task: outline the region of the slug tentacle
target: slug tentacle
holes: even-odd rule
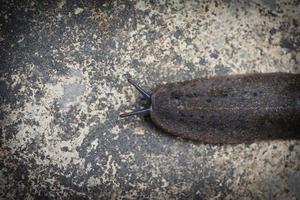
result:
[[[134,86],[143,96],[149,103],[150,101],[150,106],[149,108],[145,108],[137,110],[127,113],[121,113],[119,116],[123,118],[124,117],[126,117],[136,115],[145,115],[150,114],[151,110],[152,112],[151,101],[151,94],[150,94],[147,92],[141,87],[131,79],[128,79],[128,82]]]
[[[146,115],[150,113],[151,111],[151,106],[150,108],[146,108],[139,110],[134,111],[127,113],[123,113],[119,115],[119,116],[123,118],[124,117],[126,117],[136,115]]]
[[[142,88],[136,83],[131,79],[128,79],[128,82],[134,86],[147,100],[151,100],[151,94],[149,94]]]

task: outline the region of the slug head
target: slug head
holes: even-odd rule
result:
[[[136,115],[145,115],[150,114],[151,110],[152,112],[151,101],[151,94],[150,94],[147,92],[131,79],[128,79],[128,82],[134,86],[143,96],[150,104],[150,106],[149,107],[137,110],[127,113],[121,113],[119,116],[123,118],[124,117],[126,117]]]

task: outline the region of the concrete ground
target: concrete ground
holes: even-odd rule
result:
[[[8,1],[0,2],[0,29],[1,147],[0,199],[300,199],[300,141],[269,141],[250,144],[230,145],[207,145],[173,137],[157,129],[148,118],[135,117],[120,119],[118,114],[138,107],[143,103],[137,91],[127,83],[126,78],[131,77],[148,90],[163,83],[217,75],[263,72],[285,72],[300,73],[300,5],[298,0],[274,1],[267,0],[243,1],[135,1],[73,1],[69,0],[53,1]]]

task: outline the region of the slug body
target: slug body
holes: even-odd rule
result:
[[[248,143],[260,140],[287,139],[300,139],[300,74],[276,73],[270,73],[268,74],[260,74],[238,75],[204,78],[188,81],[175,83],[171,83],[157,87],[151,95],[151,107],[149,111],[151,119],[156,125],[165,131],[174,135],[189,139],[200,141],[204,143],[228,143],[232,144],[241,143]]]

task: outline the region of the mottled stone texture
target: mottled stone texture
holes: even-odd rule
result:
[[[104,2],[80,0],[76,1],[63,0],[59,1],[1,1],[0,6],[0,33],[1,147],[0,199],[134,199],[138,198],[153,199],[300,199],[300,141],[272,141],[243,145],[206,145],[172,137],[155,128],[148,118],[135,117],[120,120],[117,113],[130,110],[143,104],[139,94],[126,81],[126,77],[130,76],[149,90],[160,83],[217,75],[257,72],[300,72],[300,6],[298,0],[274,1],[269,0],[237,1],[108,1]]]

